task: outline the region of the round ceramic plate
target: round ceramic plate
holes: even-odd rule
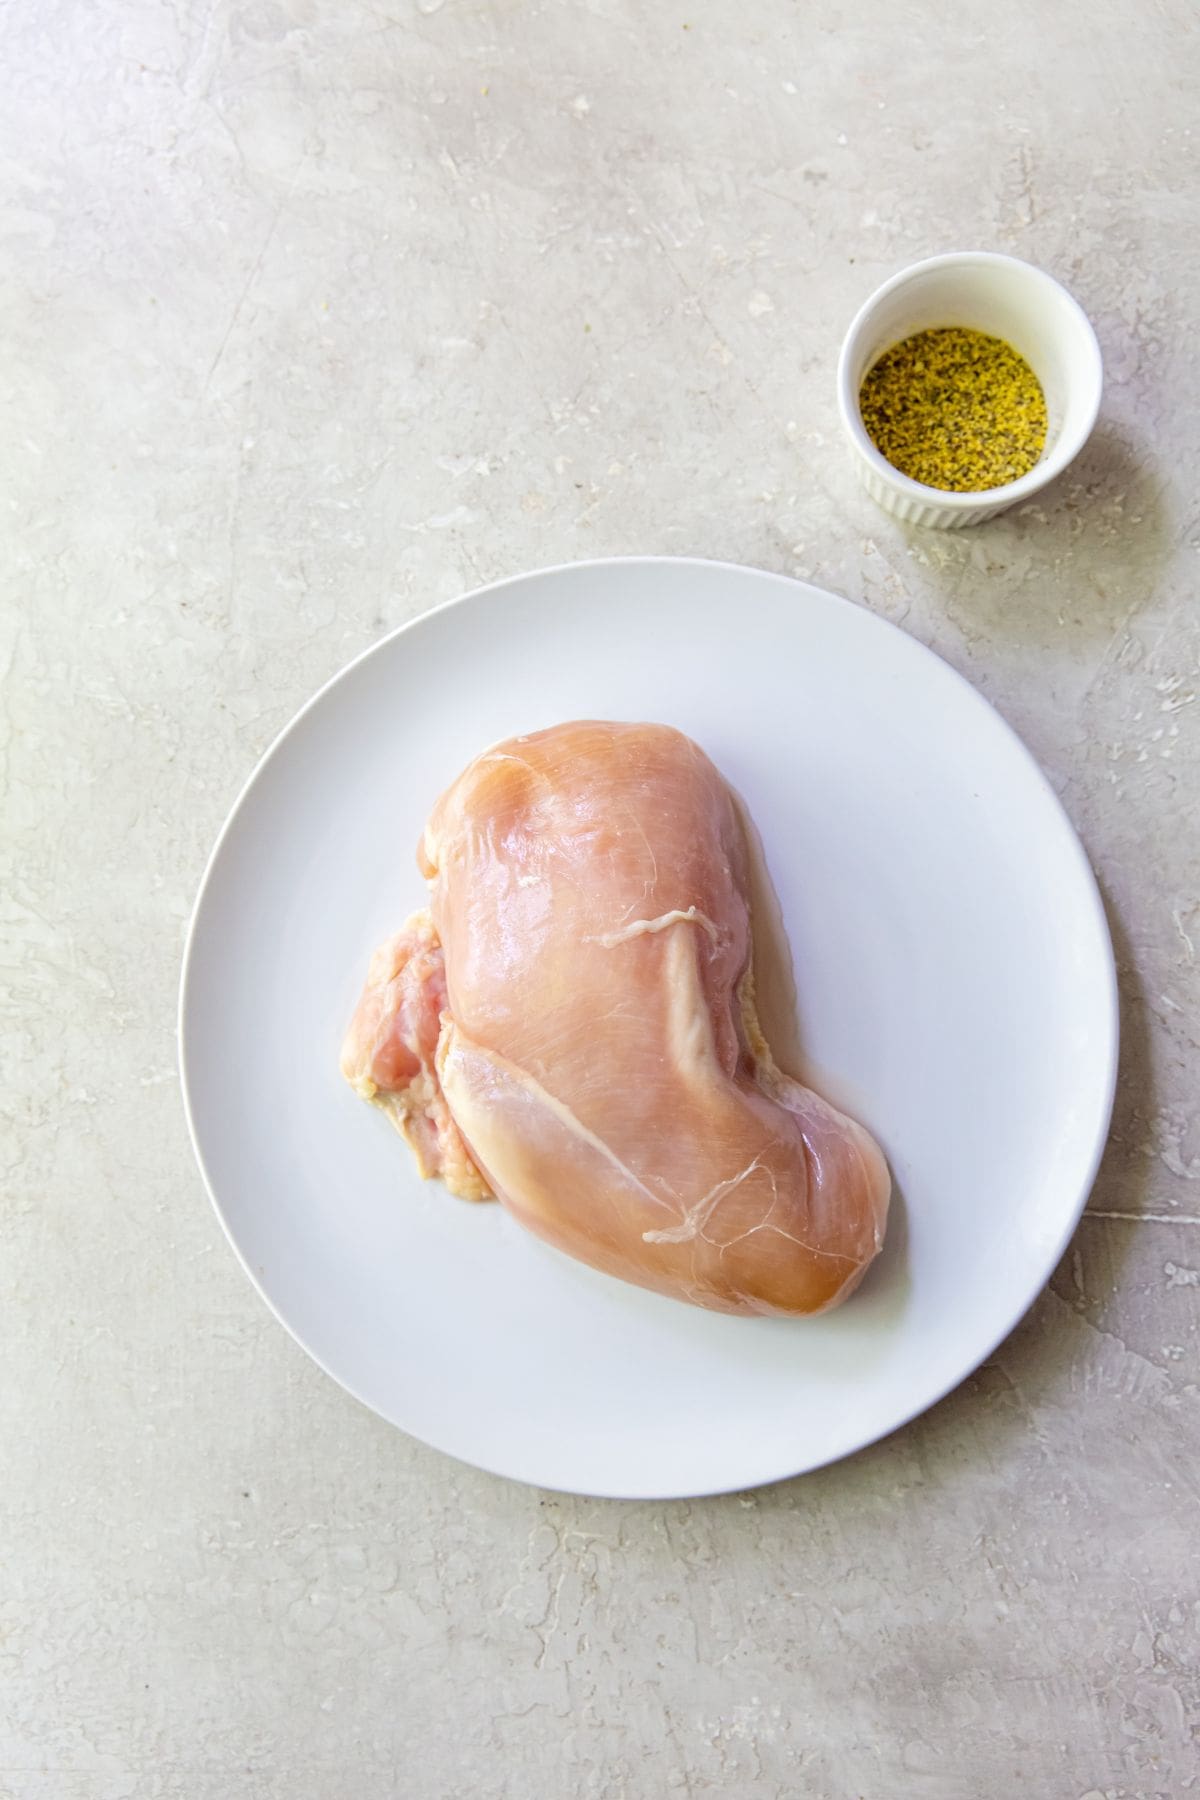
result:
[[[260,1293],[313,1358],[358,1398],[406,1431],[472,1464],[549,1487],[605,1496],[674,1497],[746,1487],[812,1469],[865,1445],[922,1411],[973,1370],[1024,1313],[1063,1251],[1089,1191],[1109,1123],[1118,1021],[1111,945],[1092,873],[1056,797],[1022,744],[983,699],[935,655],[867,610],[809,586],[744,568],[668,558],[571,565],[501,583],[424,616],[363,655],[308,703],[257,768],[217,844],[198,899],[185,961],[180,1015],[184,1091],[196,1150],[223,1226]],[[419,1179],[400,1137],[339,1078],[338,1049],[372,950],[425,896],[413,855],[431,802],[474,754],[496,739],[578,717],[665,721],[695,737],[745,799],[759,829],[792,948],[803,1053],[829,1093],[863,1118],[887,1151],[897,1183],[885,1251],[844,1308],[813,1320],[748,1320],[706,1313],[597,1274],[530,1237],[497,1205],[470,1205]]]

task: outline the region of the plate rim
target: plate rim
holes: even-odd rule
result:
[[[207,857],[192,906],[182,952],[176,1012],[176,1045],[182,1104],[191,1146],[209,1201],[239,1265],[270,1313],[322,1373],[376,1418],[466,1467],[550,1492],[617,1501],[703,1499],[766,1487],[829,1467],[885,1440],[937,1405],[975,1373],[1013,1333],[1043,1293],[1086,1210],[1109,1139],[1119,1074],[1120,996],[1112,935],[1100,886],[1078,830],[1036,756],[991,698],[928,644],[866,604],[812,582],[755,565],[698,556],[632,553],[549,564],[486,582],[427,608],[367,645],[334,672],[298,708],[259,755],[234,798]],[[1103,1083],[1095,1135],[1077,1195],[1049,1252],[1036,1287],[974,1359],[887,1425],[840,1449],[744,1480],[665,1489],[660,1481],[644,1488],[631,1484],[581,1490],[463,1454],[404,1426],[374,1405],[317,1353],[273,1301],[236,1240],[205,1160],[192,1104],[188,1048],[188,1002],[194,954],[205,902],[226,842],[259,779],[284,744],[331,691],[366,660],[435,617],[488,595],[549,577],[632,567],[704,569],[774,583],[862,613],[930,659],[989,711],[1051,805],[1063,829],[1104,951],[1103,1023],[1105,1028]]]

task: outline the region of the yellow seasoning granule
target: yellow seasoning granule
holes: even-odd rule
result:
[[[1047,415],[1041,384],[1030,366],[1005,340],[970,329],[951,326],[922,331],[889,348],[864,376],[859,396],[862,421],[875,446],[894,467],[913,480],[942,491],[973,492],[995,488],[1016,480],[1036,465],[1046,439]]]

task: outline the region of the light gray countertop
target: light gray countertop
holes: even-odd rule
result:
[[[444,1800],[656,1800],[660,1796],[1176,1797],[1197,1782],[1197,1314],[1200,1307],[1200,1125],[1196,1034],[1200,916],[1197,795],[1198,30],[1188,0],[933,5],[507,0],[127,0],[107,8],[45,0],[4,14],[0,63],[7,961],[0,1489],[0,1794],[7,1800]],[[313,688],[386,629],[464,588],[538,564],[630,551],[705,554],[811,577],[899,622],[976,682],[1031,744],[1081,831],[1109,903],[1124,996],[1124,1052],[1113,1139],[1087,1214],[1046,1294],[986,1367],[922,1420],[841,1466],[764,1492],[690,1504],[621,1504],[550,1497],[463,1469],[369,1416],[308,1362],[249,1289],[205,1200],[182,1121],[174,1052],[174,1000],[185,920],[212,839],[257,755]],[[971,535],[906,533],[861,496],[838,436],[832,368],[850,314],[882,277],[917,256],[960,246],[1014,251],[1063,278],[1096,321],[1108,370],[1103,422],[1079,463],[1042,499]]]

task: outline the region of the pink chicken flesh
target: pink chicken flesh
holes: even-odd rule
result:
[[[342,1073],[399,1124],[422,1169],[468,1199],[495,1194],[521,1223],[559,1249],[624,1280],[712,1309],[741,1314],[808,1314],[833,1306],[852,1292],[882,1243],[891,1181],[875,1141],[858,1125],[777,1068],[759,1027],[752,984],[748,853],[732,794],[707,756],[684,735],[660,725],[577,722],[507,741],[476,758],[435,805],[417,856],[431,889],[430,905],[377,952],[342,1052]]]

